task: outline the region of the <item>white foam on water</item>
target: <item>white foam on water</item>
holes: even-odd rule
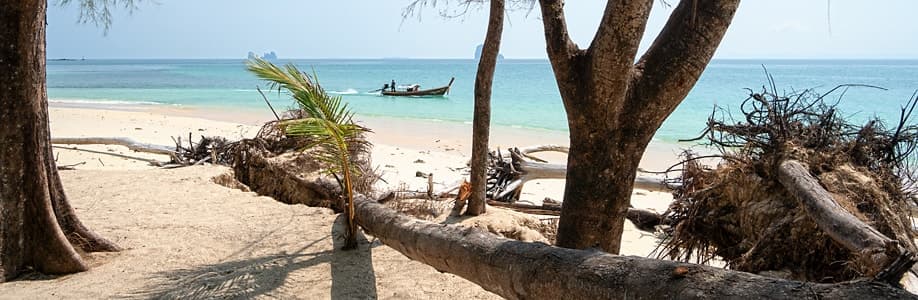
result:
[[[343,91],[333,91],[327,92],[331,94],[348,95],[355,94],[359,94],[360,92],[354,89],[350,88],[347,89]]]

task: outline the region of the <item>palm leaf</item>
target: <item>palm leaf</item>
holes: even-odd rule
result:
[[[271,88],[287,92],[306,114],[306,118],[285,121],[280,124],[288,136],[308,136],[315,142],[310,147],[314,158],[329,164],[328,171],[334,174],[343,173],[343,187],[347,194],[347,205],[349,221],[346,248],[356,247],[353,196],[351,175],[360,173],[358,168],[351,164],[352,150],[366,150],[370,144],[362,137],[369,130],[353,122],[353,115],[340,96],[330,96],[322,88],[314,71],[312,75],[302,72],[294,64],[287,64],[282,68],[262,59],[256,58],[246,62],[247,69],[270,84]]]

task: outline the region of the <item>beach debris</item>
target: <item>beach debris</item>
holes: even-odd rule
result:
[[[487,187],[486,192],[489,199],[512,203],[519,199],[523,186],[529,181],[541,179],[565,179],[567,170],[565,165],[548,163],[532,154],[545,151],[565,153],[569,151],[567,147],[555,145],[536,145],[523,148],[509,148],[505,153],[499,150],[489,153],[489,165],[487,175]],[[672,187],[664,178],[641,173],[635,177],[634,187],[651,191],[669,191]]]
[[[425,163],[425,161],[421,159],[418,159],[413,162],[414,163],[419,163],[417,164]]]
[[[914,96],[902,110],[899,123],[890,129],[876,118],[859,127],[844,120],[834,106],[824,101],[828,94],[817,94],[809,90],[778,96],[773,84],[760,92],[749,91],[750,95],[740,106],[742,115],[736,118],[717,108],[709,119],[707,129],[698,139],[718,149],[720,161],[716,166],[700,164],[701,157],[686,151],[684,161],[677,166],[681,172],[673,204],[661,217],[671,223],[670,238],[656,251],[659,256],[679,260],[705,263],[717,257],[731,269],[762,274],[785,274],[790,279],[823,282],[840,282],[864,277],[895,284],[916,261],[915,235],[910,213],[915,206],[916,182],[914,177],[918,139],[918,127],[908,122],[918,99]],[[841,86],[831,90],[844,92],[849,86]]]
[[[201,136],[198,142],[193,142],[192,133],[188,132],[187,144],[182,142],[182,136],[174,137],[175,147],[173,151],[170,155],[171,160],[163,165],[169,167],[178,167],[198,165],[208,162],[214,164],[227,165],[231,165],[233,157],[230,153],[237,144],[222,137],[211,137]]]
[[[425,173],[420,171],[416,171],[415,177],[426,178],[424,179],[428,178],[428,173]]]
[[[57,166],[57,170],[75,170],[76,165],[77,166],[84,165],[87,163],[84,161],[78,163],[66,165],[59,165]]]

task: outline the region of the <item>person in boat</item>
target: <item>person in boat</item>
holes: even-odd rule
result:
[[[387,83],[386,82],[380,91],[385,91],[389,90],[389,84]]]
[[[391,82],[390,87],[392,92],[395,92],[396,90],[396,83],[393,78],[393,80]]]

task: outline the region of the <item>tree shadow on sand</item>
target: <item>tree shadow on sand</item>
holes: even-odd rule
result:
[[[186,269],[181,269],[156,273],[151,280],[153,283],[140,291],[126,295],[126,298],[181,299],[226,299],[249,298],[266,295],[284,298],[310,296],[293,293],[284,293],[284,284],[291,273],[324,263],[330,263],[332,280],[331,299],[376,298],[376,280],[372,262],[372,245],[362,234],[358,235],[358,249],[349,251],[341,251],[344,242],[339,233],[343,233],[345,219],[340,215],[335,221],[332,230],[334,250],[329,250],[305,253],[305,250],[330,237],[327,236],[311,242],[293,253],[282,252],[264,256],[228,261]]]

